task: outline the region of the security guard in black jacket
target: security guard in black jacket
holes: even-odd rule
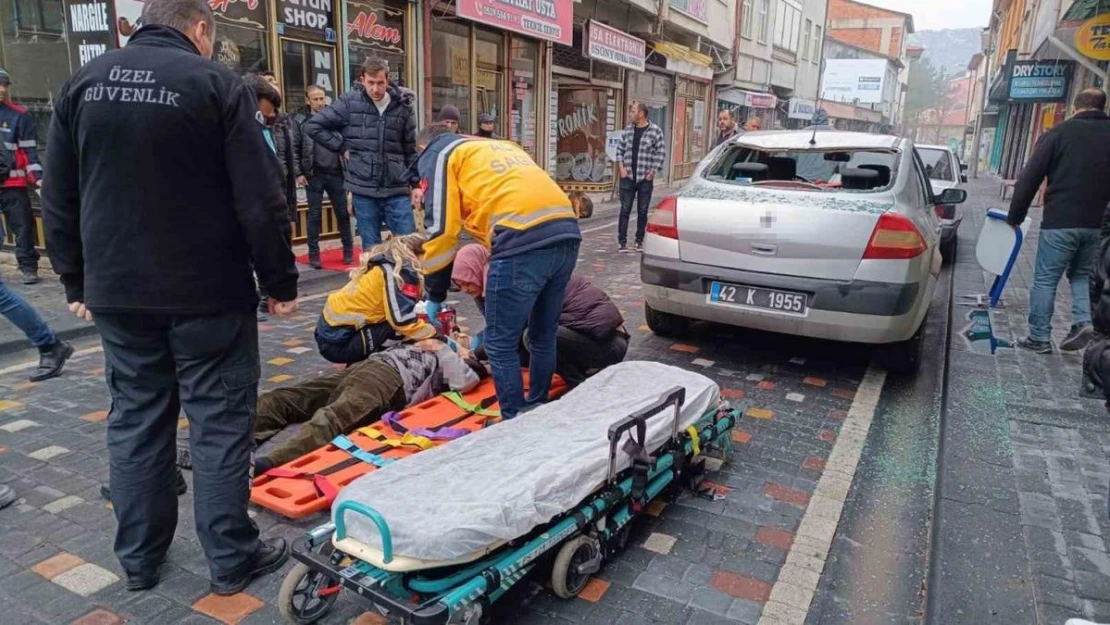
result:
[[[260,369],[252,265],[276,315],[295,313],[298,274],[287,238],[290,226],[276,158],[264,140],[256,100],[236,74],[210,60],[215,26],[207,0],[146,0],[142,13],[143,24],[124,49],[108,52],[77,70],[59,92],[49,134],[43,215],[52,265],[62,280],[73,312],[94,320],[102,338],[112,405],[107,427],[111,495],[118,524],[114,549],[125,571],[128,590],[148,589],[158,583],[158,570],[172,542],[178,517],[174,482],[175,434],[182,407],[190,422],[197,534],[209,561],[213,593],[229,595],[244,589],[253,577],[278,569],[289,554],[284,540],[260,541],[258,529],[248,516],[250,458]]]

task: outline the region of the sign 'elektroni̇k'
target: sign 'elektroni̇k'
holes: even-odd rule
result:
[[[1066,100],[1074,67],[1074,62],[1052,60],[1048,61],[1015,61],[1010,72],[1009,99],[1013,101],[1030,102],[1050,102]]]
[[[491,25],[506,30],[567,45],[572,45],[573,37],[573,10],[574,0],[460,0],[457,4],[457,16]]]
[[[645,70],[646,42],[621,31],[590,19],[587,25],[587,35],[584,39],[584,53],[587,57],[629,69],[643,72]]]

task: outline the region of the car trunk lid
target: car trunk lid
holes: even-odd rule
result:
[[[835,280],[851,280],[855,274],[879,217],[895,205],[890,193],[855,196],[846,192],[800,191],[700,181],[679,194],[677,214],[680,259],[686,262],[765,273]]]

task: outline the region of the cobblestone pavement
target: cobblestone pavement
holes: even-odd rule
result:
[[[1079,398],[1081,353],[1041,355],[1019,349],[1000,349],[995,357],[961,335],[968,325],[971,296],[987,292],[992,276],[985,276],[974,261],[974,243],[987,205],[1007,206],[997,198],[998,181],[984,178],[970,187],[977,196],[976,209],[967,213],[956,272],[947,411],[945,415],[933,587],[930,591],[930,623],[979,622],[1061,624],[1072,615],[1110,622],[1110,521],[1107,514],[1107,491],[1110,480],[1110,422],[1100,402]],[[1004,294],[1005,308],[991,315],[997,336],[1015,341],[1027,333],[1028,296],[1039,232],[1040,208],[1030,212],[1034,223]],[[1058,343],[1070,325],[1070,291],[1065,280],[1058,291],[1053,337]]]
[[[724,499],[713,501],[687,497],[667,506],[655,506],[638,524],[629,548],[597,574],[581,597],[567,602],[553,598],[540,575],[523,583],[503,601],[495,622],[640,624],[756,623],[761,615],[848,414],[868,364],[869,353],[864,349],[714,327],[701,327],[681,343],[654,337],[644,325],[636,255],[618,255],[609,217],[582,222],[587,233],[578,270],[595,279],[623,309],[633,337],[629,358],[655,360],[700,371],[719,382],[725,396],[747,406],[745,414],[732,436],[733,448],[727,463],[709,477],[727,489]],[[25,372],[0,374],[0,481],[18,489],[21,501],[0,513],[0,596],[6,599],[0,623],[281,623],[276,602],[281,573],[255,581],[244,593],[224,599],[208,595],[207,567],[194,533],[191,493],[181,498],[181,521],[158,587],[151,592],[127,593],[120,580],[122,572],[111,550],[115,519],[98,492],[108,475],[103,429],[109,402],[104,385],[102,356],[94,351],[74,359],[62,378],[35,385],[24,382]],[[264,389],[295,382],[329,369],[316,353],[311,332],[321,301],[306,302],[300,316],[261,325]],[[252,511],[265,536],[293,537],[324,520],[323,516],[292,523],[260,508]],[[323,623],[377,623],[381,619],[342,601]],[[461,302],[463,325],[479,326],[472,304]]]

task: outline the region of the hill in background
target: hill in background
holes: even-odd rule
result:
[[[968,28],[966,29],[948,29],[919,31],[911,36],[910,42],[919,44],[925,48],[924,55],[932,66],[939,69],[943,68],[944,74],[950,77],[956,76],[966,71],[967,65],[973,54],[981,50],[981,28]]]

